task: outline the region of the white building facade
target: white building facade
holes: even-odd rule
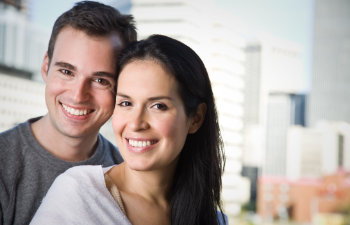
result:
[[[288,132],[287,151],[287,157],[290,159],[287,163],[287,176],[289,179],[312,178],[318,178],[325,175],[336,173],[339,169],[347,171],[350,171],[350,124],[345,122],[319,121],[313,128],[307,128],[298,126],[290,127]]]
[[[48,46],[49,33],[50,32],[40,28],[29,21],[28,20],[26,14],[12,6],[0,2],[0,64],[10,69],[25,71],[29,74],[26,78],[37,80],[41,81],[40,68],[43,58]]]
[[[303,123],[303,105],[297,103],[304,101],[303,93],[306,88],[306,82],[304,76],[302,60],[302,48],[295,43],[275,37],[268,36],[258,37],[258,40],[248,44],[245,51],[247,55],[246,62],[245,114],[244,141],[244,165],[261,168],[261,173],[267,175],[284,176],[286,172],[286,140],[288,127],[296,122]]]

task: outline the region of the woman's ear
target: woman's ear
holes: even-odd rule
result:
[[[41,68],[41,74],[44,81],[46,83],[48,75],[49,65],[49,59],[47,51],[46,53],[43,60]]]
[[[205,103],[202,103],[198,105],[197,110],[195,114],[191,119],[191,122],[188,133],[191,134],[196,133],[197,131],[201,126],[204,120],[206,114],[207,106]]]

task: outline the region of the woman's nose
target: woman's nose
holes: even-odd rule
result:
[[[148,116],[147,117],[147,113],[145,109],[140,107],[139,109],[135,109],[130,118],[129,124],[131,128],[135,131],[147,129],[149,128],[149,124],[147,120]]]

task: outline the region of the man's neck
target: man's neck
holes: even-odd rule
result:
[[[53,126],[47,114],[45,116],[31,124],[31,128],[35,138],[43,148],[56,157],[63,160],[68,161],[74,162],[81,161],[88,159],[95,151],[97,147],[97,138],[98,134],[76,138],[74,137],[69,137],[61,133],[56,129]]]

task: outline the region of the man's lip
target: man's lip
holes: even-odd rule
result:
[[[85,116],[94,111],[95,110],[90,109],[85,107],[86,108],[80,107],[73,107],[63,103],[60,103],[62,106],[64,110],[65,111],[70,114],[76,116]]]
[[[79,108],[66,105],[67,104],[60,103],[63,112],[68,118],[76,120],[84,120],[88,118],[94,110],[86,108]]]

